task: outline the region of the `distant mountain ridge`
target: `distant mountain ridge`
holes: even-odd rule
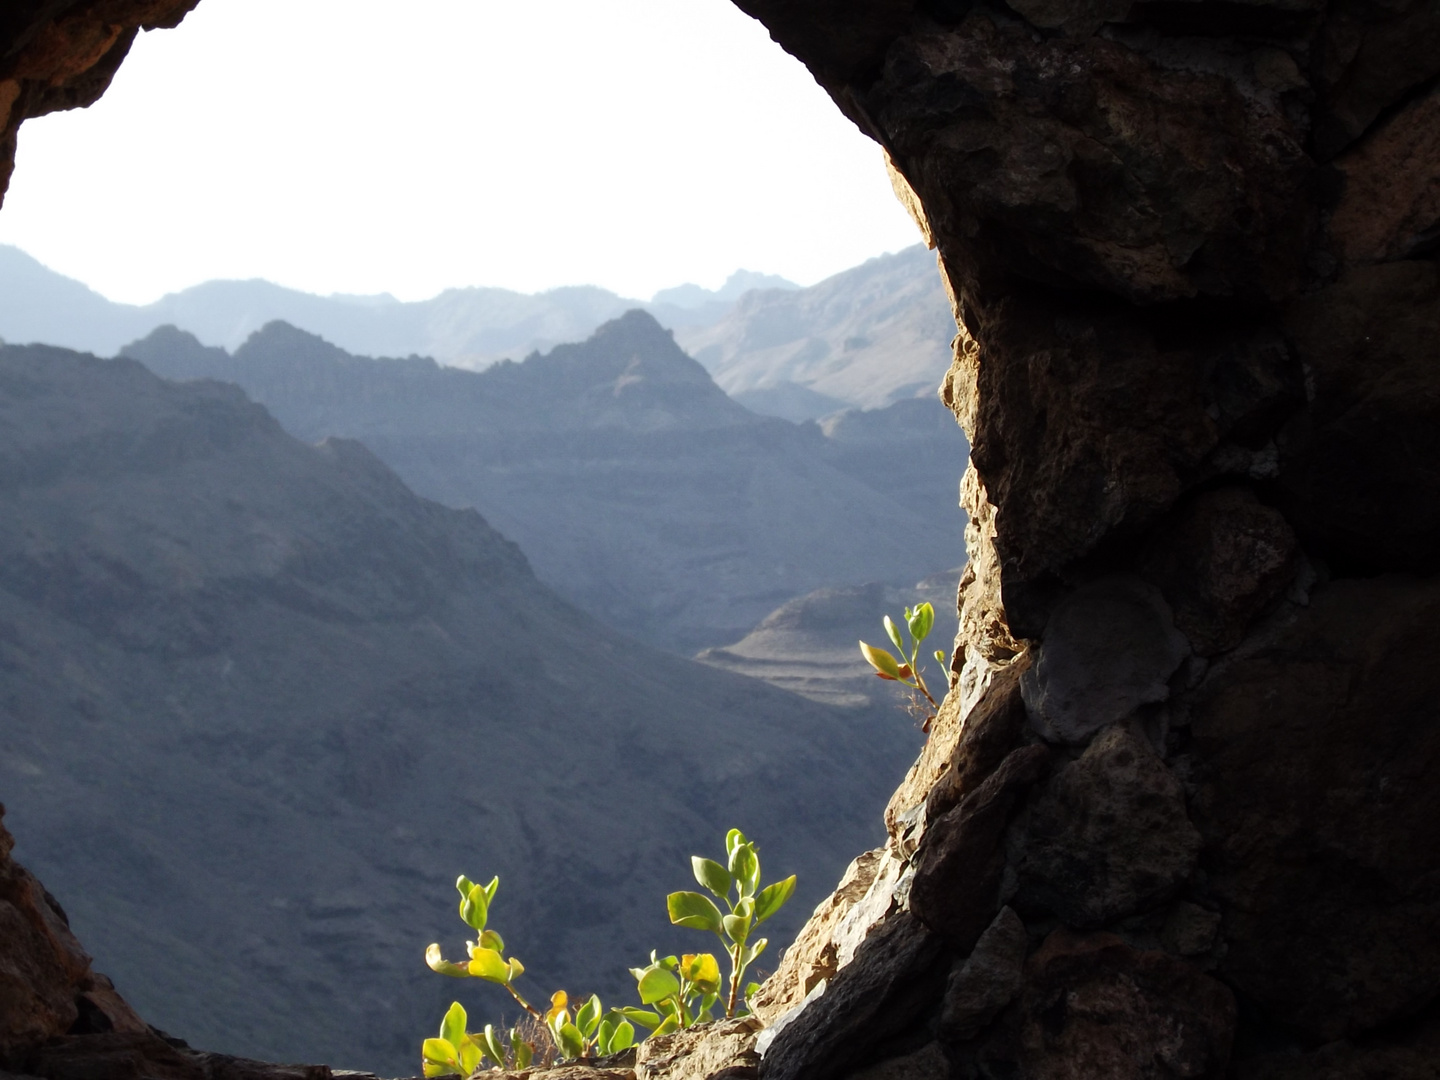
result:
[[[533,578],[521,553],[478,515],[419,499],[363,446],[345,439],[304,446],[232,385],[166,382],[131,360],[102,361],[52,347],[0,347],[0,782],[18,852],[63,902],[77,931],[124,994],[150,1020],[201,1045],[273,1060],[320,1060],[413,1074],[420,1044],[454,995],[481,1019],[498,1019],[508,1001],[498,990],[445,980],[424,969],[423,948],[432,940],[460,950],[452,884],[457,873],[503,878],[492,922],[530,969],[525,985],[632,1000],[626,965],[699,940],[667,924],[663,895],[688,883],[690,854],[715,851],[731,824],[759,838],[772,873],[800,873],[800,895],[773,925],[776,950],[854,855],[882,838],[879,812],[919,741],[906,727],[822,707],[756,682],[654,651],[588,618]]]
[[[755,415],[728,398],[649,314],[633,311],[601,327],[589,340],[475,373],[440,367],[431,361],[361,359],[285,324],[271,324],[231,355],[172,329],[159,331],[123,351],[168,378],[232,380],[267,406],[290,432],[311,443],[332,435],[360,439],[419,493],[451,506],[476,508],[526,552],[539,576],[589,612],[650,642],[679,653],[735,642],[784,601],[825,586],[879,580],[906,584],[946,567],[964,527],[956,496],[967,449],[959,428],[938,401],[911,401],[824,429]]]
[[[921,247],[877,258],[804,290],[777,276],[738,270],[718,291],[687,285],[660,291],[648,304],[585,285],[529,295],[498,288],[451,289],[427,301],[405,303],[388,296],[315,296],[261,281],[211,281],[143,306],[115,304],[78,282],[56,274],[16,248],[0,245],[0,338],[13,342],[40,342],[107,355],[163,325],[176,325],[206,344],[234,351],[268,322],[280,320],[317,335],[358,356],[431,356],[443,364],[476,369],[585,338],[603,323],[635,308],[650,311],[716,378],[722,387],[753,410],[794,420],[822,417],[848,407],[876,408],[904,398],[929,395],[944,373],[955,328],[932,256]]]
[[[679,344],[709,370],[723,390],[753,409],[793,419],[816,418],[848,406],[872,409],[934,392],[951,362],[951,343],[957,330],[933,253],[918,245],[891,255],[879,256],[806,289],[793,291],[764,290],[747,293],[718,322],[675,328]]]

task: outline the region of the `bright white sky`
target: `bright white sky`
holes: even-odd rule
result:
[[[419,300],[450,286],[495,285],[527,291],[591,282],[636,298],[689,280],[714,288],[737,267],[784,275],[804,285],[919,238],[891,193],[878,148],[846,121],[805,70],[727,0],[269,0],[204,0],[178,29],[142,35],[105,97],[92,108],[28,121],[21,130],[17,172],[0,218],[0,238],[116,300],[142,303],[205,279],[261,277],[310,292],[390,293]]]

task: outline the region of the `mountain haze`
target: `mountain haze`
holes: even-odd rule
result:
[[[820,587],[879,580],[905,584],[945,568],[963,534],[956,489],[967,451],[962,434],[939,402],[905,402],[901,409],[923,414],[839,422],[831,439],[819,426],[757,416],[730,399],[649,315],[635,310],[601,327],[588,341],[471,374],[420,359],[378,360],[355,357],[310,334],[276,323],[253,336],[232,356],[169,328],[127,347],[125,353],[166,377],[232,380],[268,407],[290,432],[309,442],[335,434],[361,440],[418,492],[451,506],[476,508],[525,551],[541,578],[596,617],[681,654],[736,641],[784,601]],[[876,424],[895,438],[866,438]]]
[[[933,253],[918,245],[891,255],[879,256],[806,289],[793,291],[768,290],[747,292],[722,319],[707,326],[677,327],[677,342],[709,370],[723,390],[755,410],[794,419],[818,418],[848,406],[870,409],[933,393],[951,362],[951,342],[957,331]]]
[[[109,355],[162,325],[176,325],[206,344],[234,351],[268,322],[280,320],[317,335],[354,354],[370,356],[428,356],[446,365],[480,369],[503,358],[517,358],[587,337],[603,323],[635,308],[650,311],[715,377],[723,389],[755,411],[794,420],[817,419],[847,408],[877,408],[905,398],[930,395],[946,368],[955,327],[932,255],[920,246],[880,257],[804,289],[773,275],[737,270],[718,291],[689,284],[659,291],[649,303],[626,299],[598,287],[576,286],[530,295],[499,288],[450,289],[427,301],[401,302],[389,296],[316,296],[261,281],[209,281],[142,306],[113,303],[78,282],[55,273],[16,248],[0,245],[0,337],[12,342],[40,342]]]
[[[557,985],[627,999],[633,987],[623,969],[651,949],[701,944],[667,925],[663,896],[689,879],[689,854],[716,851],[728,826],[739,825],[761,840],[770,874],[800,873],[801,892],[774,927],[777,946],[834,882],[850,856],[875,842],[880,809],[915,748],[915,735],[643,647],[593,621],[534,579],[521,552],[476,514],[420,499],[358,442],[299,443],[232,385],[164,382],[131,360],[102,361],[51,347],[0,348],[0,778],[18,853],[61,900],[97,961],[148,1019],[199,1045],[276,1060],[322,1060],[412,1074],[420,1045],[452,996],[497,1019],[503,996],[430,974],[421,959],[430,940],[460,949],[452,883],[456,873],[503,878],[492,921],[530,969],[525,982],[539,997]]]

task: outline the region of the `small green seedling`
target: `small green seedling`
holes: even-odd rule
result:
[[[739,1004],[741,979],[745,970],[764,950],[768,939],[751,937],[755,928],[778,911],[793,893],[796,883],[795,875],[759,889],[761,873],[757,847],[737,829],[731,829],[726,836],[727,865],[697,856],[691,858],[696,881],[729,907],[725,914],[705,895],[695,892],[674,892],[666,898],[671,923],[716,933],[729,958],[731,970],[725,1012],[727,1018],[734,1017]],[[747,986],[747,997],[753,991]]]
[[[586,1057],[595,1049],[604,1055],[619,1052],[633,1044],[634,1028],[616,1009],[604,1014],[599,997],[593,995],[570,1017],[568,995],[562,990],[552,995],[550,1009],[543,1014],[526,1000],[513,983],[526,970],[518,958],[504,958],[505,945],[500,935],[486,926],[499,882],[498,876],[482,886],[462,875],[455,883],[461,897],[459,912],[462,919],[478,936],[466,944],[469,960],[465,964],[444,960],[438,944],[431,944],[426,951],[426,964],[437,973],[459,978],[477,978],[503,986],[520,1006],[547,1030],[561,1059],[567,1060]],[[456,1003],[447,1014],[439,1039],[426,1040],[423,1048],[426,1076],[438,1076],[462,1070],[466,1077],[475,1068],[476,1052],[504,1068],[525,1069],[534,1057],[535,1046],[525,1041],[513,1027],[503,1038],[489,1024],[482,1035],[465,1034],[465,1011]]]
[[[631,968],[642,1004],[653,1006],[653,1010],[627,1008],[620,1010],[628,1019],[651,1030],[650,1038],[712,1020],[711,1010],[721,994],[721,973],[714,954],[689,954],[659,958],[653,950],[650,964],[644,968]]]
[[[482,1033],[475,1034],[467,1032],[468,1018],[465,1009],[457,1002],[452,1004],[441,1024],[439,1037],[425,1040],[422,1049],[424,1077],[436,1077],[453,1074],[468,1078],[488,1059],[501,1069],[522,1070],[529,1067],[535,1055],[535,1046],[524,1040],[514,1027],[502,1035],[488,1024]]]
[[[939,706],[929,691],[924,680],[919,659],[920,646],[934,626],[934,611],[931,603],[925,602],[912,609],[904,608],[904,624],[910,640],[908,648],[899,628],[887,614],[883,621],[887,635],[901,655],[899,660],[885,649],[872,646],[862,640],[858,643],[862,654],[881,679],[898,682],[911,690],[911,712],[923,717],[922,730],[928,733]],[[933,654],[943,669],[947,663],[944,652],[937,649]],[[921,695],[929,706],[927,710],[920,700]]]
[[[558,991],[552,996],[550,1008],[543,1018],[562,1057],[568,1060],[588,1057],[594,1051],[607,1056],[628,1049],[634,1042],[635,1028],[619,1009],[605,1012],[598,995],[592,995],[571,1017],[568,998],[564,991]]]

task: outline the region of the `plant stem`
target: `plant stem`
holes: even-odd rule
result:
[[[734,1017],[741,975],[739,967],[739,960],[742,943],[736,943],[733,947],[730,955],[732,966],[732,971],[729,994],[726,1009],[726,1018],[729,1019]]]

